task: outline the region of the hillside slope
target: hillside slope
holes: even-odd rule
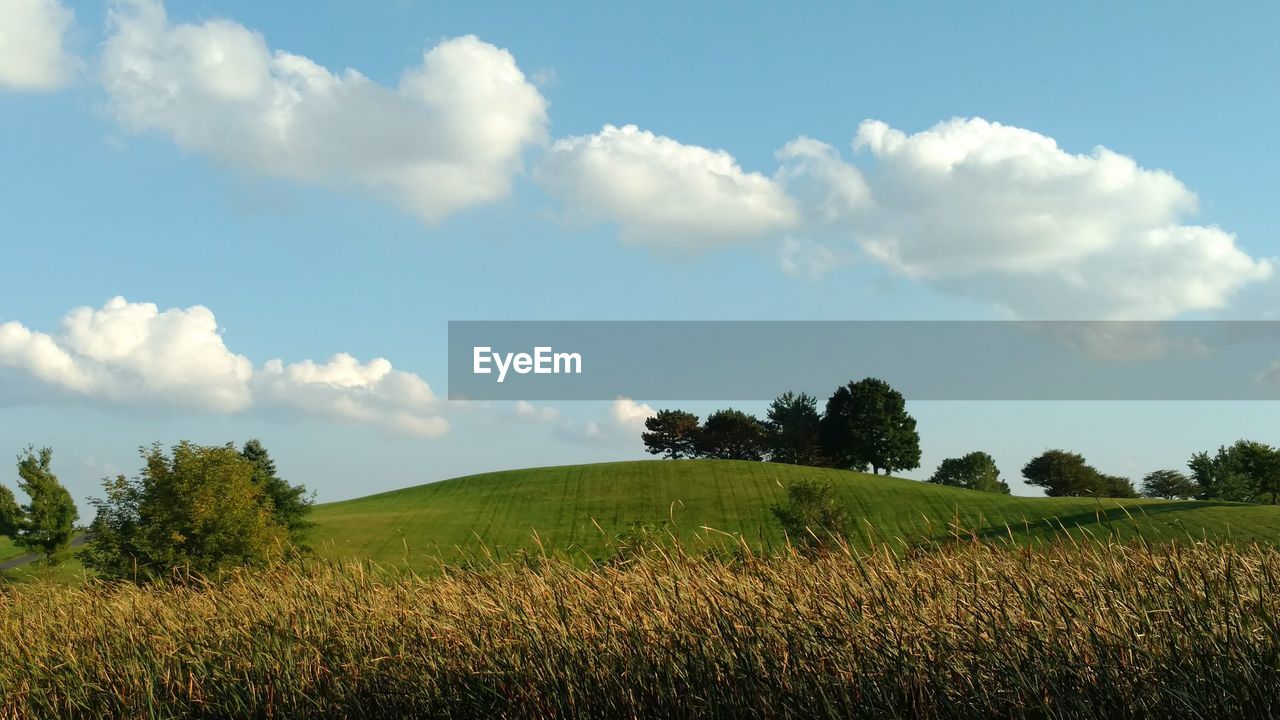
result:
[[[805,477],[833,481],[858,524],[863,545],[876,536],[912,541],[946,537],[957,518],[961,526],[987,534],[1035,541],[1055,534],[1050,525],[1084,530],[1104,539],[1111,531],[1128,538],[1138,533],[1153,540],[1191,535],[1280,542],[1280,508],[1209,502],[1008,497],[861,473],[752,462],[655,460],[514,470],[470,476],[319,506],[314,513],[313,543],[324,556],[364,558],[425,566],[435,557],[454,559],[481,552],[481,544],[491,552],[504,554],[519,548],[536,549],[535,534],[547,552],[601,556],[611,536],[629,533],[639,524],[677,532],[686,543],[723,542],[723,535],[703,528],[741,535],[755,547],[775,546],[784,540],[769,508],[785,499],[785,485]]]

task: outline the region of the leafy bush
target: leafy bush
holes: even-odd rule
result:
[[[823,483],[811,480],[800,480],[787,486],[788,506],[774,506],[772,510],[791,542],[810,553],[827,549],[839,543],[840,538],[848,534],[850,527],[848,511],[838,497],[834,486],[831,482]]]
[[[130,579],[145,582],[167,575],[176,569],[211,577],[239,566],[261,566],[281,557],[289,547],[289,528],[276,519],[260,485],[255,482],[255,465],[232,446],[205,447],[182,441],[168,456],[158,444],[140,450],[145,464],[136,480],[121,476],[104,482],[105,498],[91,500],[97,512],[91,527],[88,546],[81,554],[82,563],[107,578]]]

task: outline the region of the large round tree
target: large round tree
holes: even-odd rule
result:
[[[921,454],[916,422],[906,410],[904,397],[883,380],[867,378],[838,388],[828,401],[821,425],[824,450],[835,467],[863,470],[870,466],[873,472],[907,470],[919,467]]]

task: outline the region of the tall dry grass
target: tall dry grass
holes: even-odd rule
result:
[[[360,567],[288,567],[207,585],[11,587],[0,593],[0,715],[7,717],[578,717],[1263,718],[1280,716],[1280,551],[1192,542],[1151,548],[1140,544],[1064,543],[1028,550],[974,542],[907,552],[838,552],[821,558],[688,556],[677,548],[636,550],[617,563],[586,569],[558,560],[533,559],[477,571],[446,568],[434,577],[394,576]]]

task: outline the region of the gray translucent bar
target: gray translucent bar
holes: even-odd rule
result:
[[[1088,322],[1080,321],[454,321],[449,323],[448,394],[452,400],[611,400],[620,396],[646,400],[770,400],[787,389],[824,396],[839,384],[869,376],[883,379],[913,400],[1272,400],[1280,397],[1280,323],[1269,321]],[[476,348],[489,348],[481,365],[489,373],[476,373]],[[507,359],[507,373],[500,383],[497,357]],[[578,372],[573,372],[573,355],[580,357]],[[521,353],[529,355],[526,363],[514,358]]]

